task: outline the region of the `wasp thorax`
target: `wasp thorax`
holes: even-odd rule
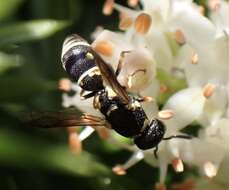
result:
[[[77,35],[72,35],[67,38],[66,39],[63,44],[62,55],[62,64],[64,68],[74,82],[77,82],[80,87],[85,90],[92,91],[97,91],[103,89],[103,84],[101,75],[98,67],[97,67],[91,46],[89,45],[87,41]]]

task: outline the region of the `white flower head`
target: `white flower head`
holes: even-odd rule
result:
[[[130,9],[117,4],[112,0],[107,0],[103,12],[110,15],[115,8],[120,14],[120,20],[119,27],[123,32],[114,32],[107,30],[100,30],[93,35],[94,40],[91,45],[104,61],[112,67],[116,73],[118,82],[133,96],[148,96],[153,97],[154,101],[141,103],[149,120],[156,118],[162,120],[166,127],[166,132],[158,148],[158,159],[155,158],[155,149],[141,150],[135,146],[131,146],[116,142],[134,153],[127,162],[112,169],[119,174],[125,174],[127,169],[143,159],[152,166],[160,168],[159,182],[164,184],[168,167],[170,163],[178,173],[186,169],[183,162],[191,166],[198,167],[200,173],[210,178],[218,177],[217,172],[222,170],[220,164],[225,162],[228,151],[228,143],[229,135],[228,131],[229,101],[229,66],[229,55],[228,14],[229,6],[227,1],[217,0],[214,9],[210,9],[210,19],[204,16],[200,11],[201,7],[190,0],[143,0],[139,1],[142,5],[143,9]],[[183,89],[172,89],[174,93],[163,103],[161,112],[156,101],[161,94],[160,87],[160,78],[158,74],[161,69],[171,77],[184,79],[187,86]],[[63,94],[63,106],[77,106],[81,111],[100,116],[102,115],[92,107],[93,98],[82,101],[77,93],[73,96]],[[191,139],[183,139],[178,137],[185,137],[181,130],[188,126],[192,126],[193,122],[201,126],[198,135]],[[81,134],[81,139],[85,139],[93,131],[87,126],[86,132]],[[195,189],[203,189],[199,183],[206,180],[199,180]],[[135,7],[138,1],[128,3]],[[114,139],[110,138],[110,142],[115,143]],[[71,86],[78,92],[77,87]]]

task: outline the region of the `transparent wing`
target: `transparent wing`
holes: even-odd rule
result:
[[[84,114],[79,116],[79,113],[72,111],[60,111],[58,112],[32,112],[28,114],[26,119],[25,124],[30,127],[47,128],[64,128],[68,127],[87,126],[102,126],[109,127],[109,123],[104,119],[96,116]]]
[[[122,100],[124,103],[128,104],[130,101],[128,94],[124,87],[121,86],[119,82],[118,82],[115,74],[113,70],[110,65],[107,64],[97,53],[93,51],[93,55],[95,58],[96,63],[99,68],[104,81],[105,81],[105,83],[109,85]]]

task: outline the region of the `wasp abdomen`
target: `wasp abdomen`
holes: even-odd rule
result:
[[[73,81],[77,82],[82,89],[90,91],[96,91],[100,90],[104,88],[103,85],[102,77],[98,68],[95,62],[91,47],[90,46],[86,41],[81,38],[78,38],[76,34],[67,38],[64,43],[62,53],[62,63],[64,68],[69,75],[72,79]]]

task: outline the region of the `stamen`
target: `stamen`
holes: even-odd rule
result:
[[[156,183],[155,186],[155,190],[166,190],[166,187],[164,183]]]
[[[112,42],[108,41],[103,40],[105,41],[100,41],[96,43],[94,48],[97,53],[101,53],[103,55],[108,57],[112,56],[112,55],[114,51],[114,45]]]
[[[191,63],[193,64],[197,64],[198,62],[198,58],[199,60],[198,55],[197,53],[193,53]]]
[[[183,45],[186,41],[185,37],[182,31],[178,29],[178,30],[175,31],[174,36],[177,43]]]
[[[152,21],[151,17],[150,15],[145,13],[141,13],[140,16],[139,14],[135,21],[135,28],[136,32],[140,33],[141,34],[146,34],[150,28]]]
[[[204,92],[202,92],[204,97],[208,99],[209,98],[212,96],[215,91],[216,87],[214,84],[208,84],[204,86],[203,91]]]
[[[180,173],[181,172],[185,171],[184,170],[184,166],[182,160],[179,158],[174,158],[172,161],[172,165],[175,171]]]
[[[82,146],[81,141],[78,134],[76,133],[78,132],[74,132],[69,130],[69,144],[70,150],[74,153],[78,154],[82,152]]]
[[[114,7],[114,0],[106,0],[103,7],[103,14],[106,15],[111,15],[113,11]]]
[[[123,166],[119,165],[118,165],[114,167],[113,166],[112,171],[117,175],[125,175],[126,173],[126,171]]]
[[[94,40],[101,34],[104,29],[103,26],[97,26],[93,32],[91,34],[91,38]]]
[[[139,1],[140,0],[128,0],[128,4],[130,7],[134,7],[137,6],[137,5]]]
[[[133,19],[127,15],[123,13],[121,13],[120,16],[119,29],[124,30],[124,31],[131,27],[133,23]]]
[[[58,88],[61,90],[66,91],[67,92],[71,90],[71,88],[72,84],[70,80],[66,78],[61,78],[63,79],[60,79]]]
[[[217,167],[211,162],[209,161],[205,163],[204,166],[204,171],[207,177],[212,178],[215,176],[216,176],[217,172]]]
[[[161,84],[160,87],[160,93],[165,93],[169,91],[169,89],[165,84]]]
[[[109,129],[107,129],[104,127],[100,128],[102,127],[95,127],[95,128],[99,135],[101,139],[106,140],[109,138],[110,134],[108,130]]]
[[[158,117],[163,120],[165,120],[169,119],[173,117],[175,113],[171,110],[163,110],[159,112],[158,113]]]

